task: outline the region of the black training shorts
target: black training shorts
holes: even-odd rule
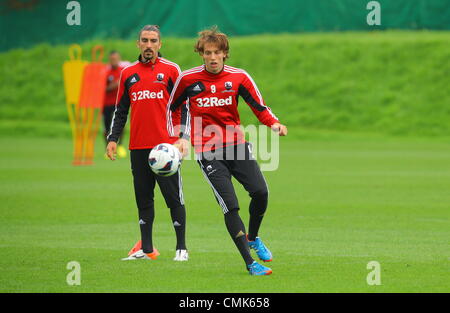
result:
[[[239,203],[231,179],[233,177],[240,183],[241,183],[249,194],[255,194],[268,192],[268,188],[264,177],[257,162],[253,157],[250,144],[247,142],[245,143],[229,147],[209,153],[205,153],[197,155],[197,161],[200,166],[204,176],[211,187],[218,202],[222,209],[224,214],[233,209],[239,209]]]

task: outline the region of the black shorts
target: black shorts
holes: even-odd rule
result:
[[[137,150],[130,150],[131,167],[132,171],[136,202],[138,209],[145,209],[154,206],[154,195],[155,183],[157,182],[168,208],[175,208],[184,205],[184,201],[182,189],[182,180],[180,170],[172,176],[165,177],[155,174],[151,169],[148,162],[148,157],[151,149],[141,149]]]
[[[221,207],[224,214],[233,209],[239,209],[239,203],[231,179],[233,177],[240,183],[250,195],[268,193],[268,188],[264,177],[258,165],[251,152],[251,146],[247,141],[246,143],[223,149],[224,150],[214,152],[216,158],[212,158],[210,154],[205,153],[202,155],[198,155],[197,161],[200,166],[204,176],[210,185],[218,203]]]

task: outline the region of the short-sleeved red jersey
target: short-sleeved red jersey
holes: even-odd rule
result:
[[[280,122],[266,105],[255,83],[249,74],[244,70],[225,65],[222,71],[217,74],[209,73],[203,65],[183,72],[176,82],[168,104],[168,111],[176,111],[187,99],[187,114],[182,117],[180,134],[175,133],[172,121],[168,117],[168,131],[171,136],[179,135],[186,138],[190,137],[196,152],[204,152],[227,146],[239,144],[246,142],[240,128],[240,119],[238,111],[238,97],[242,97],[250,107],[260,122],[270,127],[275,123]]]
[[[123,69],[121,74],[120,83],[117,95],[116,106],[110,133],[107,140],[117,142],[126,122],[129,109],[131,106],[130,127],[130,136],[129,149],[149,149],[161,143],[172,143],[176,141],[177,137],[170,137],[167,131],[167,104],[175,82],[181,73],[180,69],[178,65],[159,56],[154,63],[149,62],[145,63],[138,61]],[[175,124],[179,124],[179,119],[180,111],[169,118],[176,120]]]

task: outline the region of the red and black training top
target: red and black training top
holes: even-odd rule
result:
[[[240,119],[238,111],[238,97],[242,97],[250,107],[260,122],[270,127],[275,123],[280,122],[265,103],[255,83],[249,74],[244,70],[225,65],[220,73],[214,74],[207,71],[203,65],[183,72],[176,82],[168,104],[167,112],[179,112],[179,108],[188,100],[186,107],[187,114],[182,115],[180,133],[175,133],[174,126],[179,121],[172,121],[168,113],[168,131],[171,136],[179,136],[186,139],[190,137],[196,152],[204,152],[228,146],[246,142],[240,128]]]
[[[113,82],[119,81],[121,72],[125,68],[122,66],[118,66],[117,68],[113,68],[110,66],[108,66],[107,80],[107,84]],[[119,88],[115,88],[109,91],[106,91],[104,101],[104,106],[111,106],[115,105],[118,89]]]
[[[108,141],[113,141],[117,142],[122,131],[126,123],[129,110],[131,106],[129,149],[150,149],[161,143],[173,143],[178,139],[175,137],[170,137],[167,131],[167,103],[174,85],[181,72],[178,65],[159,56],[154,63],[151,62],[143,63],[140,56],[139,60],[124,69],[121,74],[119,87],[116,102],[116,106],[110,132],[107,138]],[[180,110],[169,118],[175,120],[175,124],[179,124],[180,114]]]

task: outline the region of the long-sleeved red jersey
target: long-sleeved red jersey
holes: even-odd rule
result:
[[[178,65],[159,56],[154,63],[149,62],[144,64],[141,59],[122,70],[116,102],[116,108],[113,119],[110,133],[107,140],[117,142],[126,122],[129,109],[131,106],[129,149],[149,149],[161,143],[174,143],[178,138],[169,136],[167,130],[167,103],[174,85],[181,72]],[[179,109],[173,116],[169,115],[171,120],[176,120],[175,124],[179,123],[180,113]]]
[[[207,71],[204,65],[182,72],[175,84],[167,107],[168,115],[168,131],[171,136],[176,136],[173,125],[178,123],[170,119],[170,112],[179,112],[179,107],[187,100],[187,114],[181,118],[181,131],[180,136],[186,138],[190,137],[196,152],[204,152],[245,142],[244,136],[240,130],[240,119],[237,106],[240,95],[250,107],[261,123],[270,127],[275,123],[279,122],[277,118],[265,104],[261,95],[255,83],[248,73],[244,70],[225,65],[222,71],[216,75]],[[191,137],[191,127],[193,136]]]

